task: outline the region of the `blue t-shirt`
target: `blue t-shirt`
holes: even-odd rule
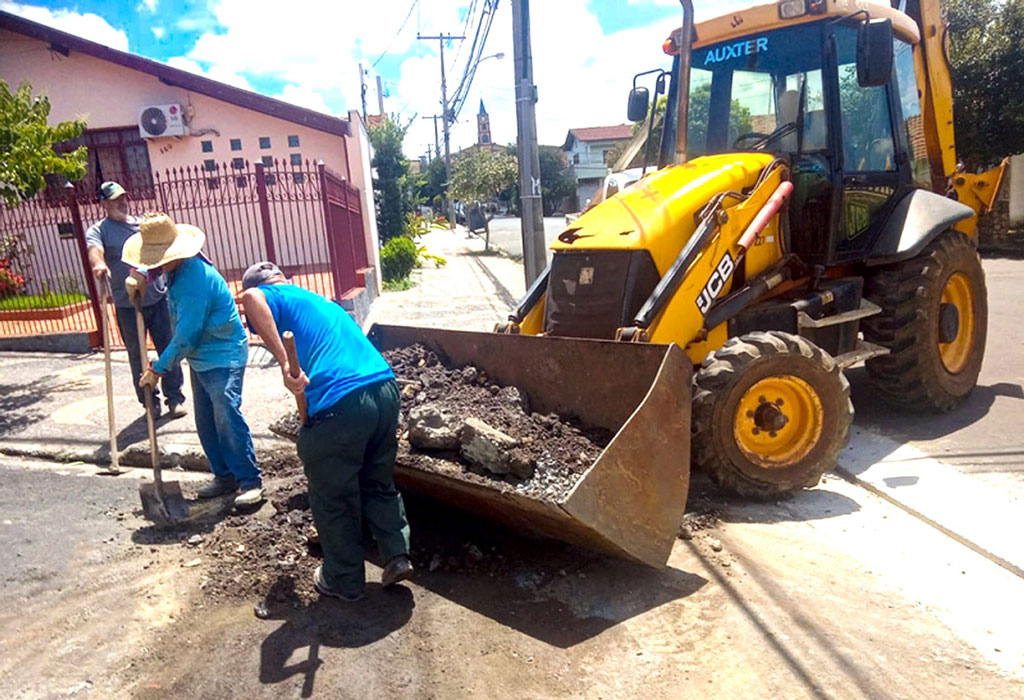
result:
[[[185,260],[171,276],[168,294],[174,336],[153,366],[155,371],[163,374],[183,359],[187,359],[191,368],[197,372],[205,372],[213,369],[245,367],[247,359],[248,343],[235,300],[223,278],[210,262],[200,254]]]
[[[290,331],[294,334],[299,363],[311,382],[305,391],[308,412],[311,416],[334,405],[343,397],[356,389],[394,377],[391,368],[347,312],[337,304],[314,293],[290,284],[274,284],[260,286],[280,333]]]

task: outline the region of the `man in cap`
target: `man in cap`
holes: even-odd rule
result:
[[[171,338],[169,311],[164,280],[157,278],[143,289],[137,282],[130,282],[126,291],[126,281],[131,279],[131,268],[122,261],[122,248],[125,241],[139,231],[138,220],[128,214],[128,195],[119,183],[107,181],[100,186],[100,202],[106,213],[105,217],[92,225],[86,233],[89,260],[98,285],[110,285],[118,326],[128,353],[130,367],[139,402],[144,404],[144,396],[138,384],[142,371],[142,359],[137,339],[136,317],[132,301],[135,295],[141,295],[144,326],[149,333],[158,352],[163,352]],[[183,406],[185,398],[182,392],[183,374],[179,364],[168,369],[162,382],[169,417],[176,418],[186,415]],[[159,390],[154,387],[154,406],[157,416],[161,410]]]
[[[139,385],[154,387],[161,376],[182,360],[189,362],[197,432],[214,476],[213,480],[199,489],[199,498],[209,498],[242,490],[235,500],[235,506],[252,506],[262,501],[264,495],[260,470],[256,462],[250,430],[241,414],[242,388],[248,352],[247,338],[233,297],[224,279],[201,252],[206,236],[198,227],[175,223],[164,213],[148,213],[141,218],[138,232],[123,244],[123,260],[130,265],[148,270],[161,269],[168,278],[168,295],[174,335],[157,360],[142,375]]]
[[[322,594],[353,602],[363,597],[365,576],[362,524],[366,520],[378,546],[384,566],[381,583],[386,587],[408,578],[414,569],[409,558],[409,530],[402,499],[393,482],[400,396],[393,372],[351,317],[338,305],[318,295],[288,283],[279,268],[269,261],[253,265],[244,273],[242,301],[248,323],[280,363],[285,386],[295,394],[306,396],[309,418],[298,436],[298,450],[309,484],[310,505],[324,554],[323,564],[314,573],[314,586]],[[293,332],[300,366],[298,376],[294,379],[279,332]]]

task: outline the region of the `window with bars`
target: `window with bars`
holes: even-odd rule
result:
[[[81,146],[86,146],[88,150],[87,170],[85,176],[75,184],[79,193],[98,198],[99,185],[106,181],[115,181],[122,185],[133,198],[146,199],[155,197],[153,174],[148,151],[148,144],[140,135],[137,127],[118,129],[88,130],[75,139],[55,145],[55,150],[59,153],[71,152]],[[64,182],[51,176],[46,194],[47,199],[63,201],[66,196],[63,190]]]

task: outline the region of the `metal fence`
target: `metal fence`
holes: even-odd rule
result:
[[[267,259],[278,264],[294,284],[339,301],[358,285],[358,270],[367,266],[367,253],[363,230],[360,192],[320,163],[268,161],[255,164],[236,160],[229,164],[171,169],[155,175],[153,186],[128,192],[132,198],[131,213],[137,216],[147,211],[164,211],[177,222],[196,225],[207,234],[205,250],[236,295],[241,289],[241,276],[250,263]],[[101,310],[87,260],[84,231],[92,222],[103,218],[103,209],[95,197],[68,186],[63,192],[50,190],[14,209],[0,208],[0,338],[86,331],[93,346],[101,343],[98,332]],[[122,344],[111,314],[115,344]]]

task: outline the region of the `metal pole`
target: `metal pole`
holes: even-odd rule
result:
[[[677,103],[676,138],[676,149],[675,159],[677,164],[685,163],[687,159],[687,140],[692,44],[694,21],[694,12],[692,0],[680,0],[683,12],[683,20],[680,37],[680,50],[679,73],[677,77],[679,88]]]
[[[378,97],[379,114],[384,115],[384,107],[381,76],[377,75],[376,77],[376,81]]]
[[[420,118],[425,120],[429,119],[433,121],[434,131],[435,132],[434,157],[440,158],[440,144],[437,123],[439,116],[435,115],[422,117]],[[428,160],[431,160],[430,155],[431,152],[428,143]]]
[[[360,78],[361,94],[362,111],[364,123],[367,123],[367,101],[366,99],[367,87],[365,83],[365,74],[363,68],[362,63],[358,64]]]
[[[537,93],[533,80],[529,19],[529,0],[512,0],[513,18],[515,87],[518,133],[519,184],[521,203],[520,215],[527,289],[546,267],[546,245],[543,226],[543,212],[535,108]]]
[[[454,229],[456,224],[454,201],[450,194],[450,185],[452,177],[450,145],[449,114],[446,85],[446,78],[444,58],[444,42],[452,40],[463,40],[464,36],[445,35],[443,33],[437,36],[418,36],[418,39],[427,40],[438,40],[440,49],[442,105],[442,112],[446,175],[446,189],[447,209],[450,229]]]

